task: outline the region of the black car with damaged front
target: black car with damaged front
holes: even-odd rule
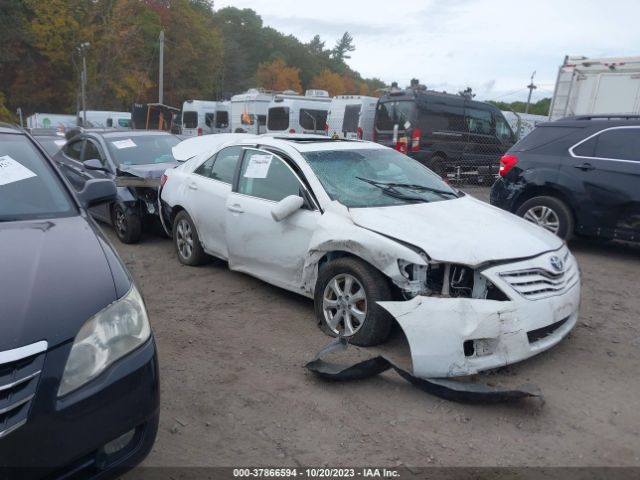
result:
[[[180,142],[180,138],[166,132],[107,130],[102,131],[83,131],[71,138],[66,144],[54,157],[58,166],[76,190],[81,190],[87,181],[94,178],[113,179],[117,187],[117,197],[115,201],[92,208],[90,212],[96,218],[112,225],[120,240],[125,243],[138,243],[145,228],[155,228],[161,232],[157,207],[157,193],[161,177],[165,170],[178,164],[172,153],[172,147]]]
[[[87,212],[87,208],[115,199],[116,189],[112,180],[89,180],[76,196],[39,145],[25,133],[9,126],[0,126],[0,296],[0,478],[103,478],[115,476],[141,461],[151,449],[156,436],[159,414],[159,392],[157,354],[144,303],[126,268]]]

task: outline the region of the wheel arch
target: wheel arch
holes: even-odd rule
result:
[[[570,211],[574,221],[577,222],[577,215],[575,207],[567,195],[564,194],[560,189],[543,185],[538,186],[533,186],[527,189],[519,195],[515,202],[512,205],[511,212],[514,213],[527,201],[535,197],[546,196],[554,197],[562,201]]]

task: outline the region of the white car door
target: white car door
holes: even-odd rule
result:
[[[283,159],[269,152],[257,149],[246,149],[240,170],[237,189],[227,197],[226,232],[230,268],[248,273],[278,286],[299,292],[302,285],[302,270],[310,241],[321,214],[314,205],[309,205],[311,197],[294,171]],[[271,210],[279,201],[291,195],[298,195],[305,198],[305,205],[288,217],[277,223],[272,217]]]
[[[209,253],[223,259],[228,259],[228,253],[225,233],[226,201],[230,193],[238,161],[242,151],[241,146],[231,146],[223,149],[200,165],[187,179],[186,191],[189,198],[187,208],[195,223],[197,231],[204,249]]]

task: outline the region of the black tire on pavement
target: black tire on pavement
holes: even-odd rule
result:
[[[205,253],[200,243],[196,228],[193,221],[186,211],[182,210],[176,216],[173,223],[173,241],[179,261],[185,265],[194,266],[201,265],[208,262],[210,257]]]
[[[126,244],[133,244],[139,242],[142,234],[142,223],[140,217],[134,213],[132,213],[123,206],[119,204],[115,204],[112,209],[112,225],[120,241]]]
[[[559,237],[566,241],[570,240],[574,231],[574,220],[572,212],[564,202],[556,197],[550,196],[538,196],[525,201],[515,212],[517,215],[535,223],[557,235]]]

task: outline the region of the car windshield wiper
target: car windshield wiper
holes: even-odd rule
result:
[[[389,184],[384,183],[386,182],[382,182],[355,176],[357,178],[381,189],[383,193],[387,195],[395,198],[407,200],[411,201],[415,201],[428,203],[430,201],[423,197],[414,196],[405,194],[397,190],[395,185]]]
[[[427,191],[438,194],[445,195],[449,195],[457,197],[459,196],[453,191],[447,191],[426,186],[422,185],[404,183],[388,182],[384,182],[366,178],[356,176],[356,178],[371,184],[378,187],[383,188],[389,187],[394,188],[396,187],[405,188],[416,190]]]

